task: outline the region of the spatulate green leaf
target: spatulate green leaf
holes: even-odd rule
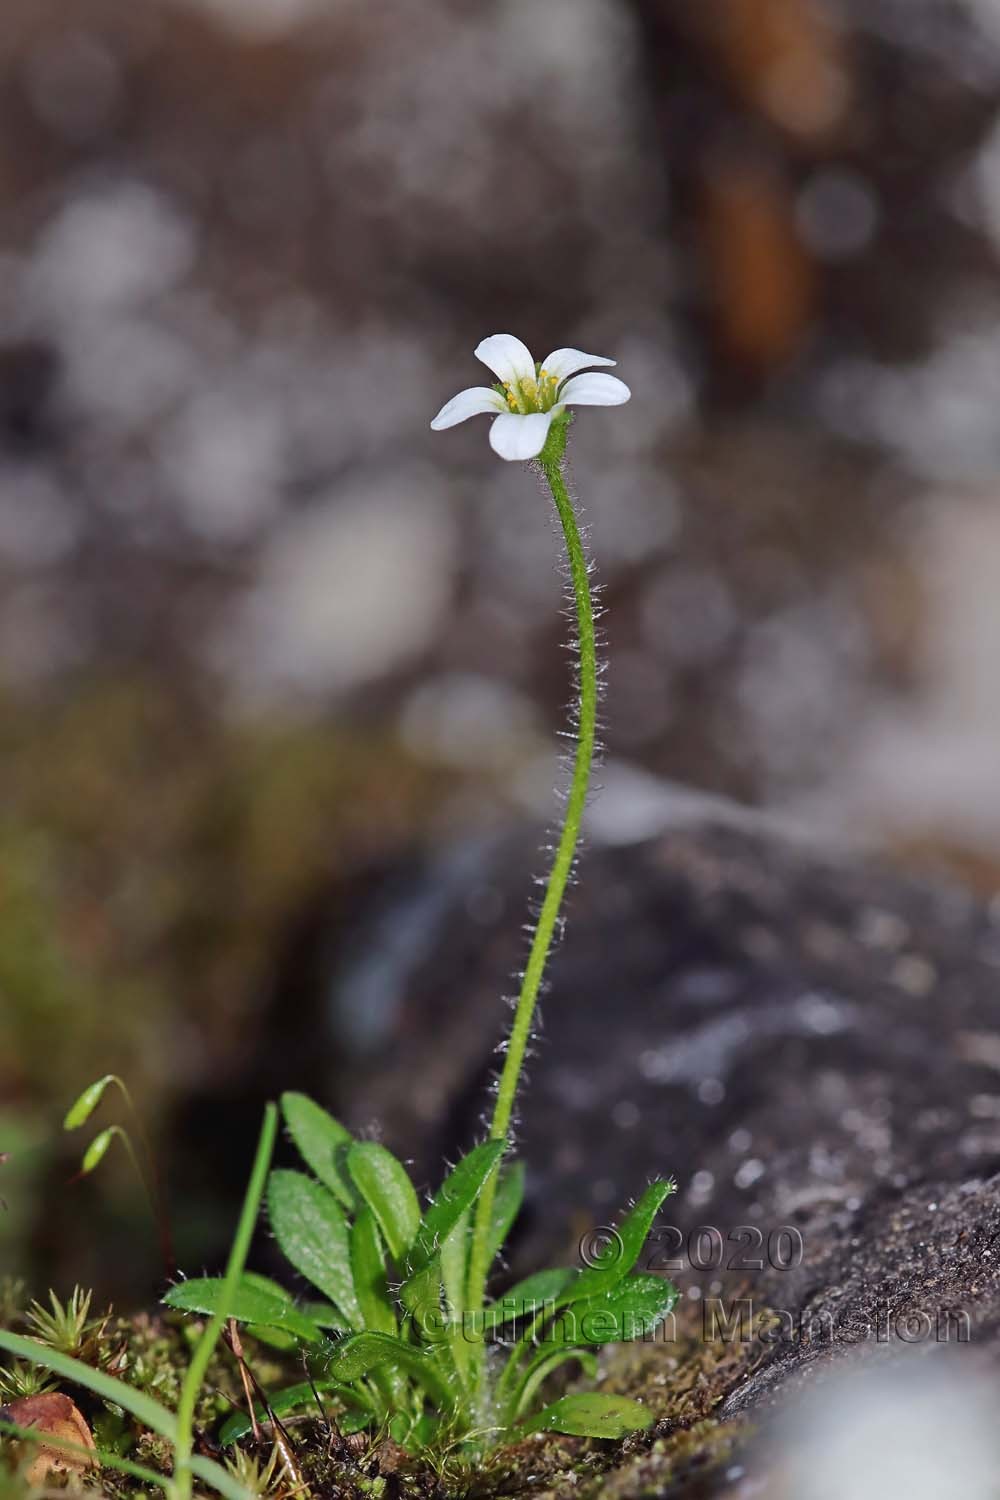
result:
[[[349,1131],[324,1109],[303,1093],[287,1092],[281,1096],[282,1114],[290,1135],[302,1157],[318,1179],[333,1192],[344,1207],[351,1209],[356,1205],[356,1195],[344,1164],[345,1153],[355,1142]]]
[[[445,1315],[451,1325],[448,1330],[452,1361],[459,1379],[464,1383],[469,1384],[473,1357],[473,1348],[464,1325],[466,1289],[471,1212],[467,1209],[443,1241],[438,1259],[444,1296]]]
[[[570,1435],[598,1438],[619,1439],[634,1431],[644,1430],[652,1425],[653,1417],[646,1407],[635,1401],[621,1396],[590,1393],[566,1396],[546,1407],[519,1427],[520,1432],[550,1431]]]
[[[330,1379],[349,1382],[359,1379],[370,1371],[384,1365],[409,1374],[444,1411],[452,1409],[456,1394],[441,1367],[431,1356],[397,1338],[382,1333],[364,1332],[349,1337],[334,1350],[329,1361],[328,1372]]]
[[[651,1183],[617,1229],[617,1237],[606,1258],[599,1264],[585,1268],[563,1296],[563,1302],[573,1301],[605,1292],[622,1280],[631,1270],[637,1261],[656,1215],[666,1198],[676,1191],[676,1184],[671,1180],[660,1179]]]
[[[304,1299],[300,1305],[300,1311],[322,1329],[344,1334],[349,1330],[345,1327],[343,1315],[330,1303],[325,1301]]]
[[[386,1272],[379,1233],[373,1213],[367,1208],[362,1208],[350,1229],[350,1251],[352,1275],[365,1329],[395,1335],[397,1328],[396,1318],[388,1292]]]
[[[653,1274],[636,1274],[626,1278],[604,1294],[577,1300],[563,1310],[549,1327],[544,1343],[592,1345],[631,1341],[650,1336],[675,1305],[679,1291],[671,1282]]]
[[[440,1256],[441,1276],[449,1320],[459,1322],[465,1310],[466,1282],[468,1255],[468,1236],[470,1216],[467,1210],[460,1218],[442,1242]]]
[[[280,1246],[292,1266],[332,1301],[351,1327],[362,1327],[362,1316],[352,1277],[348,1228],[343,1212],[329,1190],[299,1172],[280,1169],[272,1172],[268,1183],[268,1208],[271,1225]]]
[[[347,1169],[354,1185],[372,1211],[389,1252],[401,1267],[405,1265],[407,1255],[418,1233],[421,1217],[419,1203],[410,1179],[403,1165],[383,1146],[375,1142],[361,1142],[354,1145],[346,1155]]]
[[[482,1143],[462,1158],[446,1178],[423,1218],[409,1257],[409,1269],[412,1275],[422,1270],[440,1249],[443,1242],[467,1210],[474,1204],[491,1172],[496,1168],[503,1154],[504,1142],[491,1140]]]
[[[442,1282],[440,1258],[436,1256],[423,1270],[403,1284],[400,1290],[400,1298],[407,1311],[413,1315],[418,1327],[432,1329],[435,1321],[440,1325],[440,1293]]]
[[[530,1409],[542,1385],[559,1367],[568,1362],[577,1362],[585,1374],[592,1379],[596,1377],[598,1367],[597,1356],[583,1349],[561,1349],[541,1356],[534,1361],[524,1373],[514,1401],[514,1416],[519,1416]]]
[[[317,1325],[297,1308],[287,1293],[276,1292],[254,1284],[246,1274],[236,1288],[226,1310],[227,1315],[242,1323],[262,1325],[266,1328],[282,1330],[306,1342],[313,1343],[320,1341],[321,1333]],[[191,1278],[172,1287],[162,1299],[166,1305],[183,1311],[212,1315],[220,1309],[223,1278]]]

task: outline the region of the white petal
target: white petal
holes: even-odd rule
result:
[[[507,413],[498,417],[491,425],[489,437],[491,447],[502,459],[523,461],[537,457],[544,447],[551,423],[556,413],[552,412],[524,415]]]
[[[599,373],[585,373],[571,378],[559,392],[559,403],[566,405],[583,405],[612,406],[626,403],[630,398],[631,391],[622,381],[615,377]]]
[[[430,425],[433,430],[443,430],[462,422],[475,415],[483,413],[507,410],[506,402],[496,391],[485,387],[474,387],[463,390],[445,404]]]
[[[493,371],[502,382],[510,382],[535,378],[535,365],[530,352],[522,342],[510,334],[497,334],[486,338],[476,348],[475,355]]]
[[[553,352],[543,362],[541,368],[546,374],[554,375],[558,383],[567,379],[578,371],[594,366],[613,366],[617,362],[607,358],[591,355],[572,348],[563,348]]]

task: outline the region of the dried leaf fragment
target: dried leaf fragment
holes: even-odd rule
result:
[[[59,1447],[46,1444],[31,1445],[32,1451],[26,1473],[28,1484],[40,1485],[52,1474],[82,1473],[87,1467],[98,1467],[93,1437],[85,1419],[70,1398],[60,1393],[46,1393],[15,1400],[0,1408],[0,1419],[23,1428],[32,1428],[61,1442],[88,1450],[88,1454],[66,1451]],[[26,1451],[29,1445],[21,1444]]]

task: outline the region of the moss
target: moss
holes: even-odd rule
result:
[[[669,1341],[617,1346],[603,1352],[600,1376],[601,1389],[643,1400],[656,1419],[651,1429],[614,1444],[550,1434],[537,1436],[498,1449],[472,1465],[454,1450],[433,1461],[407,1453],[383,1433],[342,1436],[336,1426],[336,1408],[330,1405],[331,1423],[308,1414],[285,1422],[295,1471],[315,1495],[339,1494],[347,1500],[460,1500],[496,1500],[508,1496],[530,1496],[534,1500],[637,1500],[681,1494],[694,1478],[706,1476],[729,1462],[737,1436],[746,1433],[742,1424],[719,1420],[718,1410],[725,1398],[767,1354],[770,1346],[759,1335],[767,1320],[762,1314],[746,1341],[704,1340],[695,1309],[684,1309]],[[171,1406],[175,1405],[198,1322],[144,1315],[131,1320],[110,1319],[104,1331],[100,1363]],[[169,1444],[79,1391],[71,1392],[90,1422],[99,1446],[130,1456],[163,1472],[169,1472]],[[212,1362],[198,1407],[197,1424],[209,1452],[221,1419],[245,1401],[233,1360],[223,1348]],[[249,1363],[265,1388],[275,1388],[300,1376],[300,1368],[247,1337]],[[127,1500],[136,1493],[135,1481],[106,1469],[87,1483],[113,1500]],[[240,1445],[265,1470],[273,1447],[265,1430],[264,1447],[255,1454],[252,1438]],[[289,1477],[278,1460],[271,1483],[275,1489],[288,1486]]]

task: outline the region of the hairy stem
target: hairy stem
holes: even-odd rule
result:
[[[523,977],[497,1093],[490,1137],[507,1141],[518,1086],[544,973],[576,852],[594,758],[598,691],[594,614],[586,555],[563,470],[568,421],[564,418],[554,423],[539,463],[552,494],[565,539],[577,622],[578,678],[577,739],[572,777],[562,826]],[[475,1313],[482,1310],[489,1268],[490,1229],[497,1179],[495,1172],[480,1194],[470,1251],[468,1307]]]

